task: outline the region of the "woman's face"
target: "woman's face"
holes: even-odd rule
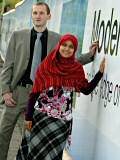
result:
[[[59,51],[60,55],[65,58],[68,58],[72,56],[74,52],[74,48],[73,43],[69,40],[68,40],[64,42],[60,45]]]

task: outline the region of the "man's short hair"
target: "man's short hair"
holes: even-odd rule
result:
[[[48,14],[50,14],[50,9],[47,3],[43,2],[38,2],[33,5],[35,5],[39,6],[40,5],[44,5],[46,7],[47,13]]]

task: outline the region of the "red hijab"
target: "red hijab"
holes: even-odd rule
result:
[[[75,59],[75,53],[77,49],[78,44],[78,40],[77,39],[74,35],[69,34],[65,34],[67,35],[62,36],[58,44],[54,49],[43,61],[39,66],[36,73],[35,82],[34,81],[32,92],[36,93],[37,92],[41,92],[46,89],[47,89],[52,86],[53,87],[55,88],[66,87],[69,89],[74,88],[76,92],[77,91],[81,91],[80,90],[82,86],[86,85],[86,81],[83,68],[81,64]],[[60,55],[59,51],[60,45],[64,43],[66,41],[67,41],[70,40],[73,44],[74,48],[74,52],[72,56],[68,58],[65,58]]]

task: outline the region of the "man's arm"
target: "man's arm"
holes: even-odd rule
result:
[[[85,54],[81,54],[79,58],[78,56],[78,61],[82,64],[84,65],[89,63],[93,61],[94,59],[94,57],[96,53],[98,46],[98,42],[95,42],[90,46],[89,51],[89,52]]]
[[[14,33],[13,33],[9,42],[9,43],[6,54],[5,61],[3,65],[2,71],[0,77],[2,92],[2,94],[7,93],[11,91],[10,86],[11,86],[11,82],[13,74],[13,69],[15,54],[14,56],[15,48],[15,37]]]

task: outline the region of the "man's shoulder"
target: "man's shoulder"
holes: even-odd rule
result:
[[[60,39],[61,35],[59,33],[49,30],[48,30],[48,34],[52,36],[59,37]]]
[[[14,34],[27,34],[31,32],[31,29],[23,29],[21,30],[17,30],[12,33]]]

